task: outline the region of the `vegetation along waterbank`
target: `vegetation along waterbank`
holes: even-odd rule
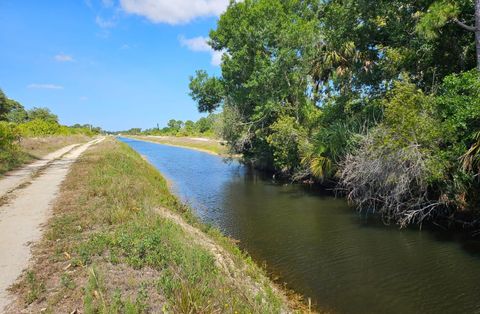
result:
[[[156,170],[129,147],[110,138],[85,153],[73,167],[64,184],[42,241],[34,247],[34,263],[14,288],[20,299],[9,309],[12,313],[20,310],[69,312],[83,308],[86,313],[147,312],[189,312],[236,312],[271,313],[296,311],[283,292],[274,286],[261,270],[230,241],[215,230],[200,224],[186,208],[168,190],[166,182]]]
[[[380,213],[386,223],[397,223],[400,227],[428,222],[448,221],[446,225],[476,230],[480,227],[480,63],[480,0],[445,1],[433,0],[419,2],[410,0],[392,1],[309,1],[248,0],[231,3],[210,33],[209,44],[216,51],[222,54],[221,75],[211,76],[204,70],[197,71],[190,81],[191,96],[197,103],[199,112],[220,112],[218,129],[232,152],[241,154],[246,162],[298,181],[333,182],[339,192],[346,196],[359,210]]]

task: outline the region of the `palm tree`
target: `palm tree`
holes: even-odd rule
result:
[[[480,131],[475,134],[475,141],[474,143],[466,153],[461,157],[462,165],[463,170],[469,172],[473,171],[477,171],[480,175]]]

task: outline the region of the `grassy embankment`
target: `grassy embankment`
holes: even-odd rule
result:
[[[227,147],[217,140],[213,139],[205,138],[185,137],[165,136],[129,136],[128,137],[141,140],[146,141],[168,145],[174,146],[183,147],[194,149],[205,152],[223,156],[228,154],[228,150]]]
[[[50,153],[68,145],[86,142],[92,138],[84,135],[73,135],[69,136],[57,136],[35,137],[26,137],[21,139],[18,144],[11,148],[0,153],[0,175],[1,175],[8,171],[16,168],[22,165],[43,157],[49,153]]]
[[[169,192],[166,181],[156,170],[129,147],[112,139],[108,139],[84,154],[78,162],[74,164],[63,186],[47,228],[44,238],[34,249],[34,264],[14,288],[19,297],[14,311],[26,310],[32,312],[40,311],[69,313],[77,309],[87,313],[141,313],[145,312],[204,313],[277,313],[291,310],[291,305],[283,293],[273,285],[261,269],[236,247],[232,241],[224,237],[216,230],[199,223],[188,210]]]

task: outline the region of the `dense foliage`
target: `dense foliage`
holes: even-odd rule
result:
[[[396,0],[392,1],[354,0],[247,0],[232,3],[209,35],[212,49],[223,52],[220,77],[211,77],[204,71],[197,71],[190,84],[191,95],[201,112],[213,112],[221,109],[220,131],[234,153],[242,153],[247,162],[297,180],[334,181],[359,208],[379,211],[388,222],[397,222],[403,226],[441,217],[474,217],[479,211],[480,83],[476,57],[480,50],[480,42],[476,43],[480,30],[469,25],[480,24],[480,5],[472,0]]]
[[[23,157],[16,144],[20,136],[19,130],[13,125],[4,121],[0,121],[0,174],[12,168],[21,163]]]

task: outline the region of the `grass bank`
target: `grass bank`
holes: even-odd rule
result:
[[[169,191],[166,181],[155,169],[125,144],[108,139],[85,153],[72,169],[63,185],[42,241],[33,248],[34,262],[13,290],[19,297],[11,311],[71,313],[76,310],[85,313],[265,313],[293,312],[293,308],[283,292],[274,286],[261,269],[230,240],[222,236],[217,230],[203,225]]]
[[[186,137],[164,136],[126,136],[128,137],[141,140],[168,145],[189,148],[194,149],[213,154],[224,156],[228,154],[228,148],[219,141],[214,139],[204,138]]]
[[[72,135],[70,136],[55,136],[24,138],[21,139],[18,144],[12,145],[7,149],[0,151],[0,175],[1,175],[8,171],[39,158],[68,145],[86,142],[92,138],[84,135]]]

